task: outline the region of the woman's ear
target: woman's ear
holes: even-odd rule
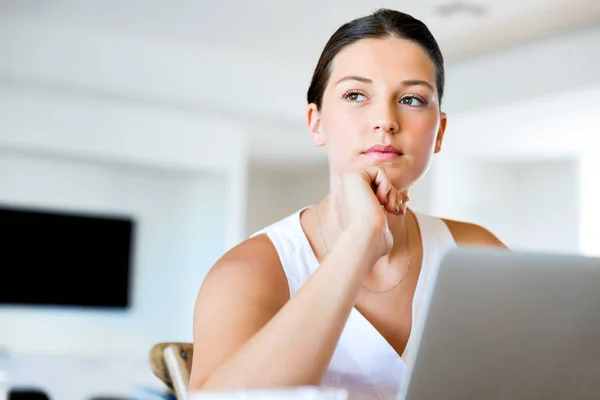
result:
[[[307,121],[309,129],[311,136],[311,140],[313,144],[319,147],[322,147],[326,145],[325,137],[321,129],[321,116],[316,104],[312,103],[308,105],[307,114]]]
[[[435,149],[434,153],[437,153],[441,151],[444,134],[446,129],[447,119],[447,114],[445,113],[441,113],[441,117],[435,144]]]

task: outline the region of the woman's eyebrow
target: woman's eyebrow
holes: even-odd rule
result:
[[[336,85],[344,81],[351,80],[353,80],[361,82],[367,84],[371,84],[373,81],[371,79],[359,76],[352,75],[350,76],[346,76],[340,79],[336,82]]]
[[[424,80],[418,79],[411,79],[405,80],[400,82],[402,86],[425,86],[434,92],[435,90],[432,84]],[[371,79],[364,77],[354,75],[351,75],[340,78],[335,84],[336,86],[342,82],[350,80],[358,81],[365,84],[372,84],[373,82]]]
[[[433,85],[428,82],[424,80],[417,79],[414,79],[410,80],[405,80],[401,82],[402,86],[425,86],[431,90],[431,91],[435,92]]]

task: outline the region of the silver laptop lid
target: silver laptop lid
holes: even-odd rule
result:
[[[406,396],[406,400],[441,399],[600,399],[600,259],[571,255],[551,255],[494,249],[457,248],[449,252],[441,264]]]

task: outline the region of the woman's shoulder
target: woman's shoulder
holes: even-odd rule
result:
[[[485,227],[474,223],[444,218],[440,219],[446,224],[454,239],[458,245],[466,245],[492,247],[501,247],[505,248],[506,246],[498,237]]]
[[[220,286],[224,284],[230,287],[240,288],[250,286],[259,292],[268,289],[277,288],[276,292],[280,293],[282,297],[289,297],[289,290],[287,277],[281,259],[281,251],[297,243],[302,232],[302,228],[300,224],[300,213],[310,206],[305,206],[254,232],[249,237],[227,251],[222,256],[209,270],[205,279],[205,284]]]
[[[260,301],[281,306],[289,297],[288,283],[276,250],[266,234],[259,234],[243,241],[226,252],[209,270],[202,284],[201,292],[219,292],[230,296],[233,292],[238,297],[256,299]]]
[[[470,222],[461,221],[413,211],[420,223],[427,221],[432,221],[428,224],[434,224],[438,230],[440,226],[445,226],[451,235],[455,243],[460,246],[475,246],[498,247],[506,247],[499,238],[483,226]]]

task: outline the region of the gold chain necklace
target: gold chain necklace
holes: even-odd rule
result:
[[[405,220],[406,230],[405,236],[406,238],[406,245],[408,256],[408,260],[407,265],[402,276],[397,283],[394,284],[391,288],[381,291],[377,291],[370,288],[363,284],[360,285],[370,292],[377,294],[385,293],[390,291],[397,287],[406,277],[411,263],[411,256],[409,246],[408,224]],[[325,240],[321,224],[319,213],[319,203],[317,203],[316,210],[316,214],[319,231],[320,235],[326,254],[329,254],[329,249]]]

